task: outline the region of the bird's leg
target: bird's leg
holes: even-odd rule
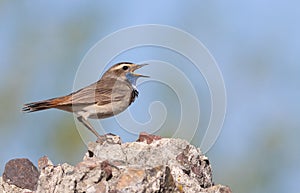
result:
[[[100,135],[92,126],[84,117],[80,116],[77,117],[78,121],[79,121],[93,133],[93,134],[97,136],[97,138],[98,138],[102,137]]]

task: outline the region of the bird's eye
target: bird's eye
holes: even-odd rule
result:
[[[128,66],[122,66],[124,67],[121,69],[126,70],[128,69]]]

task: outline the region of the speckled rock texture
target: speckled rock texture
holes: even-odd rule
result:
[[[175,192],[182,193],[230,193],[231,191],[229,187],[221,185],[214,185],[212,178],[212,172],[208,158],[201,153],[200,149],[193,146],[186,141],[179,139],[163,138],[145,133],[141,133],[140,137],[136,142],[126,143],[122,143],[120,137],[109,134],[88,145],[88,151],[81,162],[74,166],[65,163],[60,165],[53,165],[51,161],[46,157],[40,158],[38,162],[38,171],[26,161],[26,171],[35,176],[32,180],[28,180],[22,183],[22,176],[18,176],[19,173],[14,173],[10,172],[10,178],[7,178],[8,171],[5,169],[3,176],[0,180],[0,193],[28,193],[32,192],[41,193],[119,193],[143,193],[162,192],[171,193]],[[20,166],[9,165],[9,171],[14,171],[20,168]],[[10,179],[18,179],[16,184]]]

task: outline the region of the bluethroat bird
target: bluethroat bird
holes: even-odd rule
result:
[[[101,119],[113,116],[122,112],[135,100],[139,93],[136,87],[136,82],[139,77],[149,77],[144,75],[134,73],[134,71],[148,64],[142,64],[140,65],[128,62],[122,62],[114,65],[105,72],[100,80],[90,85],[68,95],[46,100],[25,104],[21,111],[28,112],[32,112],[54,108],[74,113],[80,122],[99,138],[100,136],[88,121],[88,118],[97,119]]]

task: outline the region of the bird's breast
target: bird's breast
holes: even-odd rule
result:
[[[138,96],[139,93],[137,89],[133,89],[132,94],[131,92],[130,104],[133,103]]]

